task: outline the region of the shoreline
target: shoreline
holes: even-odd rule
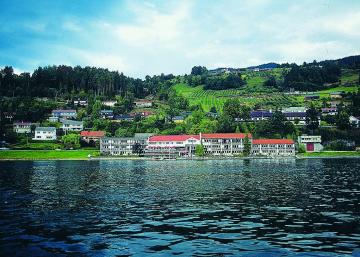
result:
[[[104,160],[113,160],[111,161],[120,160],[157,161],[192,160],[196,161],[217,160],[257,160],[261,159],[266,160],[272,160],[319,159],[360,158],[360,151],[330,151],[310,153],[303,153],[292,156],[221,156],[191,157],[192,158],[161,159],[157,159],[149,157],[131,155],[129,156],[101,156],[99,150],[87,150],[81,149],[79,150],[6,150],[0,151],[0,161],[33,161],[66,160],[81,161]]]
[[[243,157],[221,158],[189,158],[167,159],[157,159],[145,157],[101,157],[79,158],[0,158],[0,162],[11,161],[123,161],[128,161],[132,160],[133,161],[212,161],[216,160],[220,161],[225,160],[295,160],[318,159],[341,159],[360,158],[360,155],[356,156],[357,155],[339,155],[337,156],[296,156],[274,157]]]

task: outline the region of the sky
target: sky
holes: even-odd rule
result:
[[[39,66],[66,64],[64,65],[96,66],[120,71],[129,76],[142,78],[146,75],[172,74],[181,74],[190,73],[192,67],[196,65],[205,66],[209,69],[220,67],[245,67],[270,62],[285,63],[331,59],[360,54],[360,0],[304,0],[300,1],[280,0],[243,0],[233,1],[201,0],[155,1],[84,0],[0,0],[0,67],[11,65],[17,73],[25,71],[31,72]]]

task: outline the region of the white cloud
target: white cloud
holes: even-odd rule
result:
[[[35,40],[26,45],[26,51],[31,48],[37,56],[30,61],[23,57],[28,63],[40,65],[49,64],[89,65],[119,70],[128,75],[142,77],[163,72],[176,74],[189,73],[193,65],[204,65],[210,68],[223,67],[242,67],[269,62],[299,62],[343,57],[348,55],[359,54],[358,46],[360,41],[360,6],[325,0],[317,1],[307,0],[294,2],[269,0],[219,1],[200,1],[176,1],[154,2],[129,1],[122,5],[110,7],[115,17],[97,16],[85,19],[78,17],[64,17],[59,26],[62,38],[51,41]],[[50,34],[49,28],[52,23],[28,23],[29,29]]]

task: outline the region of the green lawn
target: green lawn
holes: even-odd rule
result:
[[[99,156],[99,150],[4,150],[0,152],[0,159],[29,160],[41,160],[62,159],[88,159],[88,155],[95,156]]]
[[[325,151],[321,152],[306,152],[308,153],[299,154],[300,157],[334,157],[351,156],[359,156],[360,158],[360,151]]]

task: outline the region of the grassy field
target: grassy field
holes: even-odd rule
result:
[[[298,155],[301,157],[334,157],[351,156],[359,156],[360,158],[360,151],[325,151],[321,152],[309,152],[301,154]]]
[[[7,160],[5,159],[18,160],[41,160],[62,159],[84,159],[82,160],[88,159],[88,155],[95,156],[99,156],[99,150],[4,150],[0,152],[0,159]]]
[[[304,105],[304,95],[290,96],[292,95],[286,95],[272,88],[266,88],[262,85],[266,79],[271,76],[279,78],[283,77],[283,69],[279,68],[274,70],[256,72],[252,71],[245,72],[243,76],[247,83],[240,89],[216,90],[204,90],[203,86],[191,87],[184,83],[178,83],[173,88],[180,94],[188,99],[191,105],[201,105],[205,111],[209,111],[213,105],[220,113],[225,102],[229,98],[236,98],[246,105],[253,106],[258,104],[263,108],[270,108],[296,106]],[[342,70],[341,83],[338,87],[323,90],[316,92],[320,94],[321,99],[317,101],[312,101],[317,106],[321,106],[323,99],[329,98],[331,92],[343,91],[346,92],[356,92],[359,90],[358,79],[358,71],[350,70]]]

